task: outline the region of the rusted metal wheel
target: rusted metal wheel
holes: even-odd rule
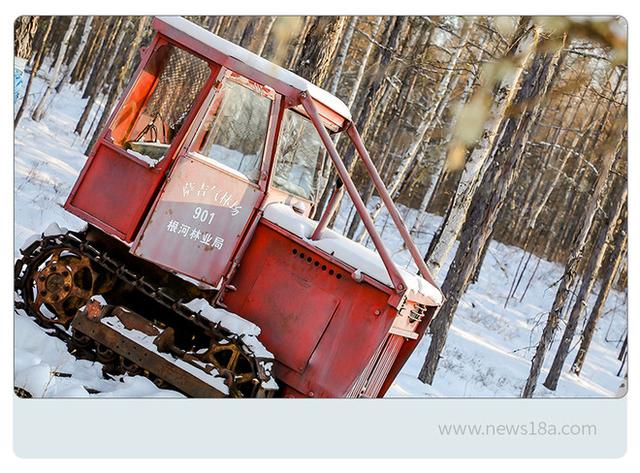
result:
[[[226,380],[225,382],[235,396],[250,396],[255,387],[256,374],[253,368],[253,364],[242,351],[238,345],[232,343],[224,344],[212,343],[209,349],[202,354],[198,354],[198,358],[202,361],[212,365]]]
[[[86,303],[91,296],[96,293],[99,278],[97,273],[92,267],[90,260],[76,249],[60,247],[45,252],[28,268],[28,272],[25,278],[24,297],[28,310],[44,326],[57,324],[67,328],[77,310]]]
[[[23,388],[15,386],[14,387],[14,393],[17,397],[24,398],[32,398],[32,395],[28,391]]]

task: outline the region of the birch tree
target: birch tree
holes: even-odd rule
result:
[[[383,38],[376,53],[371,56],[371,50],[367,49],[356,78],[356,83],[352,87],[352,96],[348,103],[353,112],[354,105],[358,90],[360,90],[360,102],[356,107],[358,112],[354,113],[356,125],[363,137],[367,134],[374,115],[381,98],[388,85],[384,78],[384,74],[393,58],[393,54],[401,40],[404,30],[408,23],[406,18],[391,18],[387,20],[386,28],[383,34]],[[355,157],[353,148],[349,148],[343,159],[348,172],[352,175],[355,165]],[[327,185],[320,201],[321,205],[318,205],[318,209],[323,208],[335,184]],[[368,85],[363,85],[364,73],[366,66],[370,66]],[[335,174],[330,174],[329,183],[333,183]],[[377,24],[376,31],[380,25]]]
[[[463,142],[469,143],[476,140],[478,136],[467,136],[474,127],[472,121],[484,124],[477,143],[466,160],[450,210],[443,221],[437,241],[433,243],[425,260],[434,277],[440,271],[459,233],[471,200],[480,179],[480,171],[492,152],[494,143],[509,106],[513,100],[523,73],[533,54],[537,41],[537,30],[525,24],[521,21],[521,25],[516,31],[509,53],[500,63],[496,64],[483,86],[479,88],[463,112],[470,117],[459,122],[460,131],[455,134],[464,137],[462,142],[454,142],[449,154],[448,160],[452,165],[461,160],[461,155],[465,153]]]
[[[63,87],[71,80],[71,76],[82,54],[87,43],[92,24],[93,19],[92,15],[86,18],[84,26],[78,47],[77,47],[73,57],[67,67],[67,71],[62,78],[56,87],[56,93],[60,93]]]
[[[612,166],[620,150],[625,134],[621,126],[614,145],[609,144],[609,148],[605,153],[599,175],[590,195],[588,202],[580,222],[580,231],[576,236],[561,279],[560,279],[557,292],[532,360],[530,371],[522,392],[522,397],[529,398],[533,396],[546,354],[554,338],[562,312],[565,307],[571,289],[577,276],[577,267],[583,256],[584,249],[589,235],[589,230],[600,204],[602,190],[607,181]]]
[[[45,25],[42,25],[43,31],[41,43],[35,55],[28,80],[24,91],[24,95],[22,101],[14,119],[14,128],[17,127],[22,117],[27,106],[34,79],[41,67],[44,55],[46,49],[45,46],[52,28],[54,17],[50,16],[46,21]]]
[[[472,30],[473,18],[463,20],[463,25],[461,29],[459,42],[451,58],[447,69],[434,94],[437,101],[428,111],[423,118],[416,131],[414,140],[410,144],[400,159],[400,163],[395,170],[391,179],[387,186],[389,192],[395,200],[397,199],[400,185],[406,177],[409,170],[416,160],[422,156],[418,152],[429,132],[433,129],[435,120],[443,111],[447,106],[450,95],[450,85],[453,77],[456,76],[457,68],[465,46]],[[380,200],[374,208],[371,214],[372,219],[375,221],[384,206]]]
[[[606,218],[599,231],[586,266],[583,271],[583,276],[579,291],[566,323],[562,337],[545,381],[544,386],[551,390],[556,390],[565,361],[569,354],[570,346],[574,338],[580,317],[587,305],[588,299],[599,272],[607,248],[607,244],[611,239],[626,200],[627,194],[627,188],[626,183],[620,182],[612,193],[611,203]]]
[[[55,88],[55,85],[58,79],[66,51],[69,45],[69,41],[77,23],[78,17],[76,16],[72,16],[68,27],[66,31],[58,52],[57,58],[54,64],[52,71],[49,76],[45,90],[40,100],[34,109],[32,116],[33,121],[40,121],[44,116],[49,103],[49,98]]]
[[[478,264],[484,248],[488,244],[499,214],[511,190],[522,164],[525,148],[534,125],[538,121],[554,76],[554,72],[561,62],[562,50],[538,53],[517,95],[517,103],[525,107],[525,111],[517,118],[512,116],[505,125],[508,130],[502,137],[497,147],[494,161],[485,174],[473,197],[465,226],[461,235],[461,240],[442,286],[446,299],[431,327],[432,336],[428,351],[418,377],[422,382],[432,384],[445,342],[460,300],[467,288]],[[536,25],[532,31],[536,45],[540,33]]]
[[[262,55],[264,51],[272,30],[277,18],[276,16],[268,16],[263,26],[262,32],[262,36],[256,48],[256,54],[260,56]]]
[[[115,45],[115,52],[120,51],[126,32],[126,18],[117,18],[114,22],[111,29],[106,33],[101,53],[96,59],[94,66],[84,90],[83,98],[89,98],[77,123],[74,131],[77,135],[81,135],[84,129],[87,120],[94,106],[117,55],[108,49],[107,44],[111,43]]]
[[[435,161],[436,165],[436,169],[432,174],[429,184],[426,188],[418,208],[417,216],[410,231],[411,235],[415,236],[423,225],[428,206],[432,199],[436,189],[438,180],[442,178],[442,173],[445,167],[447,144],[453,140],[454,136],[453,132],[457,125],[458,113],[454,113],[455,121],[448,126],[446,134]],[[477,74],[474,72],[469,72],[464,88],[458,102],[458,109],[465,106],[477,79]],[[475,59],[477,63],[482,62],[484,55],[480,49],[480,54],[471,58],[472,63]]]

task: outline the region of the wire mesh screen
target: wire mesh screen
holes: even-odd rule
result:
[[[171,46],[156,87],[146,106],[148,115],[155,117],[159,115],[165,123],[174,130],[179,126],[190,109],[193,102],[205,83],[210,73],[209,67],[206,62],[176,47]]]

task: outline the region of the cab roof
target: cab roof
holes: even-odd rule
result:
[[[311,97],[347,120],[351,121],[351,115],[350,111],[344,102],[334,95],[292,72],[269,61],[240,46],[228,41],[197,25],[179,16],[160,16],[154,18],[153,27],[161,33],[176,42],[214,61],[240,73],[269,79],[267,85],[271,86],[278,92],[288,96],[305,92]],[[238,70],[238,64],[250,70]],[[237,64],[229,64],[229,61],[236,62]]]

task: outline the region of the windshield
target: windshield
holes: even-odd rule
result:
[[[290,109],[286,109],[283,117],[276,157],[276,166],[274,180],[274,186],[284,191],[312,201],[315,199],[318,182],[318,175],[324,160],[324,148],[320,138],[312,123],[306,118]]]
[[[269,98],[243,85],[227,79],[215,98],[199,131],[192,149],[201,155],[225,166],[241,173],[253,182],[258,182],[260,167],[266,139],[271,103]]]

